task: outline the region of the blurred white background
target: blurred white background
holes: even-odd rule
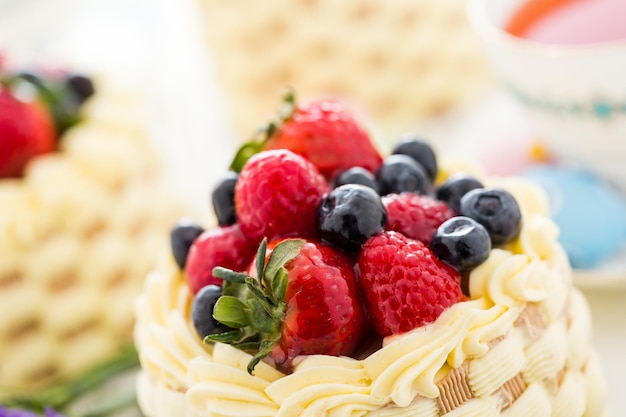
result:
[[[209,193],[216,174],[227,168],[229,160],[223,155],[232,155],[236,146],[232,134],[224,121],[226,117],[218,86],[213,82],[211,58],[203,42],[202,30],[195,2],[188,0],[0,0],[0,53],[5,53],[10,62],[25,65],[50,63],[95,74],[103,73],[142,91],[148,101],[154,140],[164,156],[172,179],[182,194],[203,213],[208,213]]]

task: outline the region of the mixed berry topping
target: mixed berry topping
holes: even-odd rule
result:
[[[331,99],[299,104],[290,91],[276,120],[270,123],[236,153],[229,172],[213,191],[212,198],[218,226],[199,233],[189,246],[186,239],[200,229],[177,229],[177,242],[172,241],[175,258],[195,296],[192,319],[200,336],[208,343],[217,342],[228,343],[252,353],[249,373],[261,359],[268,361],[282,371],[291,372],[295,357],[308,354],[351,355],[365,341],[406,332],[435,321],[443,311],[464,299],[461,285],[465,288],[472,271],[488,258],[492,247],[512,242],[520,232],[521,213],[512,195],[500,189],[485,189],[479,181],[465,174],[451,177],[437,185],[438,164],[430,144],[407,134],[386,159],[377,152],[365,130],[342,104]],[[188,251],[185,262],[177,261]]]
[[[502,189],[490,188],[492,189],[475,189],[468,192],[462,197],[460,205],[460,214],[472,218],[485,227],[494,245],[502,245],[511,241],[517,237],[520,231],[521,225],[521,211],[514,197],[508,192]]]
[[[186,265],[187,258],[190,248],[198,236],[204,232],[203,228],[189,220],[180,220],[172,229],[170,233],[170,242],[172,249],[173,256],[179,268],[184,269]]]
[[[235,186],[239,177],[239,174],[233,171],[228,171],[220,181],[215,186],[211,194],[211,199],[213,207],[217,220],[218,226],[229,226],[237,222],[234,199]]]
[[[376,173],[376,177],[381,195],[385,195],[393,193],[410,192],[414,192],[420,194],[426,194],[431,187],[429,179],[423,167],[412,158],[406,155],[394,154],[385,158],[381,166]]]
[[[397,144],[393,149],[391,153],[394,154],[401,154],[406,155],[414,159],[424,170],[431,182],[434,182],[437,176],[438,170],[438,165],[435,153],[429,144],[414,135],[409,133],[402,136]]]
[[[488,257],[491,250],[491,240],[489,234],[485,228],[474,220],[468,217],[461,216],[457,216],[449,219],[439,226],[435,233],[430,243],[430,247],[434,254],[441,260],[454,267],[461,272],[465,272],[470,271],[485,261]]]
[[[383,230],[387,220],[387,212],[380,197],[372,188],[357,184],[346,184],[333,189],[319,204],[317,214],[317,230],[320,238],[350,252],[358,252],[362,245],[369,238]]]
[[[57,141],[66,130],[80,121],[80,109],[85,100],[94,93],[93,85],[88,77],[57,72],[12,71],[3,66],[0,71],[0,178],[22,177],[29,161],[39,155],[54,152],[57,148]]]
[[[217,302],[223,294],[222,286],[210,284],[202,288],[196,295],[193,300],[191,308],[191,318],[194,326],[199,336],[204,339],[207,336],[227,332],[233,329],[216,320],[213,316],[213,311]]]
[[[460,202],[462,197],[468,192],[474,189],[484,188],[481,182],[466,173],[461,172],[450,176],[439,186],[436,192],[436,198],[444,202],[456,213],[460,213]]]
[[[349,169],[345,171],[340,174],[335,178],[333,186],[336,187],[343,185],[350,184],[358,184],[366,186],[371,188],[377,193],[379,193],[379,186],[373,173],[362,167],[357,166]]]

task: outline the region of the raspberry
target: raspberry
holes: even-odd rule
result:
[[[398,194],[388,194],[381,199],[386,208],[388,217],[385,229],[399,232],[407,237],[421,241],[425,244],[429,244],[437,228],[445,221],[454,216],[454,212],[444,203],[426,195],[417,195],[413,193],[402,193]]]
[[[219,266],[238,271],[244,271],[252,260],[258,245],[246,237],[241,231],[240,227],[236,224],[226,227],[222,227],[206,231],[196,238],[189,250],[187,257],[185,269],[187,280],[194,294],[198,292],[207,285],[222,285],[223,281],[213,275],[213,268]]]
[[[406,332],[436,320],[443,311],[461,300],[460,276],[456,270],[440,261],[423,243],[413,240],[393,231],[385,231],[369,239],[363,246],[358,262],[358,270],[360,274],[360,281],[369,317],[376,331],[382,336]]]
[[[311,162],[285,149],[264,151],[252,156],[243,168],[235,189],[235,206],[238,221],[242,231],[252,240],[258,242],[264,237],[270,240],[279,237],[297,236],[302,237],[316,237],[316,207],[330,189],[326,181]]]

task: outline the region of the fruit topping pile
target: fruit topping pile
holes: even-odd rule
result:
[[[7,69],[0,65],[0,178],[21,177],[28,162],[36,156],[55,151],[57,147],[57,141],[66,130],[80,120],[80,107],[94,92],[94,86],[89,78],[79,74],[56,71],[16,71]]]
[[[466,298],[461,287],[469,272],[487,259],[492,248],[516,240],[521,226],[520,208],[513,197],[503,189],[485,187],[476,179],[462,173],[438,181],[438,162],[430,144],[412,135],[402,136],[390,155],[382,158],[357,120],[340,102],[327,99],[299,105],[290,91],[277,119],[262,129],[238,151],[229,171],[212,191],[212,203],[219,225],[208,230],[183,220],[171,232],[172,252],[194,295],[191,313],[194,327],[206,343],[229,343],[254,355],[247,370],[252,373],[256,364],[264,359],[283,372],[291,372],[295,357],[314,354],[353,355],[373,339],[406,332],[435,321],[444,310]]]

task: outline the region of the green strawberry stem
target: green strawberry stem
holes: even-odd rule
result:
[[[242,145],[237,151],[230,165],[230,170],[239,173],[249,158],[263,150],[265,144],[287,120],[291,119],[296,107],[296,99],[294,91],[290,88],[286,88],[286,90],[283,94],[282,102],[278,112],[277,120],[270,122],[256,131],[251,139]]]
[[[259,247],[255,263],[258,272],[255,277],[218,267],[213,270],[214,276],[225,280],[226,294],[220,297],[214,307],[213,313],[214,319],[236,330],[207,336],[205,342],[216,342],[227,343],[244,351],[256,351],[247,367],[248,372],[252,375],[256,365],[264,358],[269,355],[274,347],[279,343],[281,335],[281,326],[286,314],[286,304],[284,300],[288,281],[288,272],[284,266],[299,254],[305,242],[303,239],[287,239],[279,243],[272,251],[266,264],[265,262],[267,243],[265,238]],[[229,285],[236,285],[244,290],[238,291],[231,291]]]
[[[108,380],[138,366],[139,362],[136,350],[132,347],[127,347],[120,352],[116,357],[89,370],[78,377],[56,385],[48,389],[29,396],[19,396],[6,400],[3,405],[10,407],[17,407],[42,412],[49,406],[57,411],[63,412],[79,397],[86,394],[99,387]],[[133,395],[133,398],[124,400],[126,406],[132,404],[135,400]],[[121,408],[118,403],[116,409]],[[98,416],[103,416],[106,414],[98,414]]]

